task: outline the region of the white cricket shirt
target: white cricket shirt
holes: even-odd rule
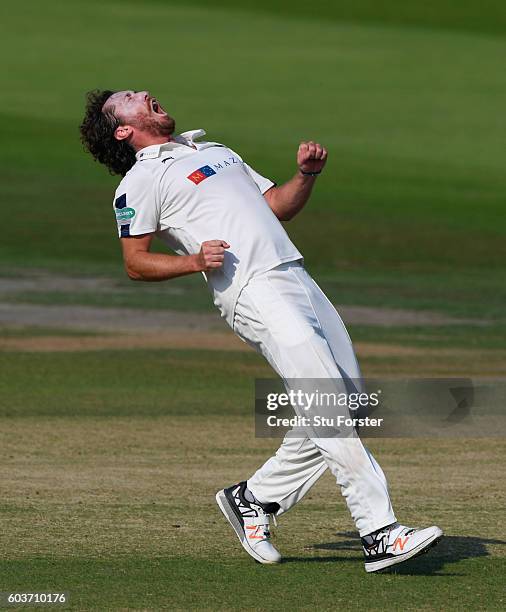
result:
[[[193,141],[205,134],[204,130],[194,130],[180,135],[173,141],[160,145],[153,145],[136,152],[137,161],[120,183],[115,194],[114,205],[120,238],[154,232],[170,249],[179,254],[197,254],[203,242],[215,239],[225,240],[231,247],[226,251],[222,268],[204,274],[220,313],[232,326],[236,301],[242,289],[252,277],[275,267],[284,262],[303,259],[262,195],[275,184],[257,173],[232,150],[219,143]]]

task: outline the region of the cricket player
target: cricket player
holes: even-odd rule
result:
[[[297,150],[295,176],[279,186],[250,167],[239,154],[223,144],[200,140],[206,133],[201,129],[175,134],[175,121],[148,91],[95,91],[88,94],[86,112],[80,130],[83,143],[92,156],[112,172],[123,176],[114,196],[113,204],[126,272],[132,280],[162,281],[189,274],[203,272],[217,308],[237,335],[261,353],[288,386],[293,379],[328,379],[342,381],[362,378],[350,338],[336,310],[304,268],[302,255],[291,241],[280,221],[288,221],[302,210],[327,159],[327,150],[317,142],[302,142]],[[217,492],[216,501],[248,554],[262,564],[280,563],[281,556],[270,541],[269,520],[286,512],[299,501],[326,470],[330,469],[345,499],[362,541],[366,571],[374,572],[416,556],[438,542],[442,535],[440,527],[409,528],[396,521],[383,471],[358,437],[322,437],[309,435],[302,437],[286,436],[276,454],[246,480]],[[174,254],[150,252],[154,236],[162,240]]]

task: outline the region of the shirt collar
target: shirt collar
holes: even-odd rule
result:
[[[151,145],[136,152],[136,158],[138,161],[148,159],[153,159],[159,157],[162,152],[166,151],[170,151],[182,146],[194,146],[194,140],[203,136],[207,133],[202,129],[197,129],[184,132],[179,135],[175,136],[173,140],[160,144]]]

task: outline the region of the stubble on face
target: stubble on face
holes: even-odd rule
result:
[[[139,130],[154,136],[164,136],[169,137],[174,133],[175,127],[175,120],[168,115],[160,116],[152,115],[147,115],[143,112],[139,112],[128,122]]]
[[[158,102],[153,98],[149,98],[149,102],[143,98],[132,100],[133,96],[136,92],[116,92],[107,100],[102,109],[104,113],[109,114],[123,125],[130,125],[139,131],[155,137],[163,137],[168,138],[174,133],[175,127],[175,120],[166,113]],[[156,112],[153,106],[153,102],[156,102]]]

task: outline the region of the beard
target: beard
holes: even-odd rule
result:
[[[136,116],[135,121],[131,123],[140,130],[147,132],[154,136],[162,136],[169,137],[174,133],[175,127],[175,120],[168,115],[157,116],[152,114],[148,116],[140,114]]]

